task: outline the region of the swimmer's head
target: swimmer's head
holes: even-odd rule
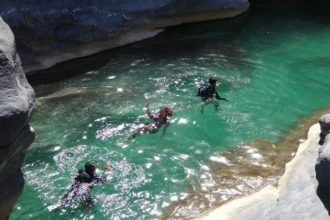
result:
[[[90,175],[94,174],[95,170],[96,170],[97,166],[94,162],[90,161],[88,161],[87,163],[86,161],[85,168],[85,172]]]
[[[169,108],[170,107],[164,106],[160,108],[160,114],[165,114],[166,117],[172,117],[173,115],[173,111]]]
[[[216,85],[217,81],[218,80],[214,77],[210,77],[209,79],[209,83],[212,85]]]

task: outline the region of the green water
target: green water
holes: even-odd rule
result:
[[[37,95],[36,110],[31,123],[37,134],[35,142],[28,150],[23,168],[26,183],[23,193],[13,211],[10,219],[134,219],[189,218],[208,208],[259,187],[267,181],[259,175],[253,176],[237,173],[241,182],[234,188],[226,188],[224,183],[234,177],[215,175],[214,165],[236,168],[237,163],[246,159],[252,165],[266,167],[263,154],[250,147],[244,155],[231,151],[233,155],[226,154],[227,150],[246,144],[256,139],[264,139],[274,144],[295,126],[299,119],[323,108],[329,108],[330,30],[330,12],[328,3],[319,0],[321,7],[304,3],[272,3],[268,1],[252,8],[250,12],[236,19],[193,24],[173,28],[152,39],[65,64],[59,68],[63,75],[78,68],[83,74],[51,84],[35,86]],[[112,182],[96,186],[91,192],[97,203],[90,212],[77,208],[48,211],[47,207],[59,201],[70,185],[78,170],[88,160],[93,160],[100,164],[101,173],[104,162],[110,161],[113,174]],[[164,138],[160,133],[140,136],[132,141],[127,139],[136,125],[148,121],[144,111],[145,97],[150,99],[152,112],[164,105],[172,106],[174,113],[170,126]],[[207,106],[204,113],[200,114],[200,101],[196,96],[197,84],[206,80],[211,75],[216,75],[220,82],[218,89],[220,95],[227,98],[230,102],[221,102],[221,108],[217,113],[212,106]]]

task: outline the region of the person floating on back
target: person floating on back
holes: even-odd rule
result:
[[[202,114],[204,111],[204,106],[208,104],[213,104],[215,108],[215,110],[218,110],[219,108],[219,102],[217,101],[218,100],[223,100],[228,101],[226,98],[220,97],[220,96],[216,90],[216,87],[217,79],[213,77],[210,77],[209,79],[209,83],[207,84],[203,84],[199,87],[197,96],[200,96],[201,98],[202,103],[201,110]],[[213,99],[216,98],[217,100],[216,100]]]
[[[84,169],[80,169],[77,176],[75,177],[74,182],[71,186],[68,192],[62,197],[61,201],[61,205],[64,206],[69,202],[73,200],[79,201],[84,207],[89,209],[92,208],[93,204],[94,204],[93,199],[90,194],[91,189],[97,184],[99,183],[103,183],[110,182],[111,172],[109,163],[105,163],[106,176],[102,176],[95,174],[95,169],[96,171],[97,166],[94,162],[90,161],[89,161],[85,164]]]
[[[163,134],[161,135],[164,135],[169,125],[169,121],[173,114],[172,110],[169,107],[165,106],[160,107],[159,111],[155,114],[151,114],[149,107],[149,101],[147,98],[145,108],[146,106],[146,113],[149,118],[152,119],[152,123],[146,123],[140,127],[135,130],[132,135],[131,138],[135,138],[137,135],[145,133],[157,133],[163,126]]]

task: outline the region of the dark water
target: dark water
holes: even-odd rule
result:
[[[294,154],[296,140],[285,137],[297,124],[299,120],[320,109],[329,108],[330,30],[330,4],[325,1],[255,1],[250,11],[239,18],[186,25],[170,29],[154,38],[125,47],[108,51],[89,57],[65,63],[47,71],[67,76],[82,73],[77,76],[49,84],[34,86],[37,93],[36,110],[31,124],[37,132],[37,139],[28,152],[23,167],[26,183],[23,193],[10,219],[178,219],[191,218],[204,210],[253,191],[267,183],[276,181],[285,163]],[[112,183],[97,186],[93,190],[93,196],[97,201],[93,210],[85,211],[82,207],[49,211],[47,207],[58,202],[72,182],[77,170],[88,160],[93,160],[100,164],[100,173],[104,162],[110,161],[113,172]],[[154,112],[162,105],[172,106],[174,113],[170,126],[164,138],[160,133],[141,136],[132,141],[127,140],[133,128],[147,120],[143,109],[146,96],[150,99],[151,108]],[[230,102],[221,102],[221,109],[215,112],[212,106],[207,106],[204,113],[200,114],[200,103],[196,95],[197,85],[212,75],[216,75],[220,82],[218,90],[222,96],[228,98]],[[34,77],[34,83],[55,80],[51,78]]]

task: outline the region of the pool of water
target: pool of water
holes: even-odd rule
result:
[[[316,111],[330,106],[329,80],[330,58],[330,4],[320,0],[309,4],[305,1],[271,1],[255,4],[247,14],[235,19],[192,24],[172,28],[152,39],[62,64],[47,72],[68,75],[78,71],[82,74],[61,81],[34,86],[37,95],[35,112],[31,124],[37,132],[37,138],[28,151],[22,168],[26,182],[24,190],[11,215],[11,219],[181,219],[190,218],[207,209],[248,193],[276,179],[288,158],[294,152],[295,146],[289,142],[281,142],[289,131],[295,127],[300,119]],[[81,206],[52,210],[48,207],[58,202],[72,182],[78,170],[88,159],[99,163],[99,173],[103,172],[103,163],[110,161],[113,175],[111,183],[97,185],[92,191],[96,204],[92,210],[84,210]],[[156,111],[163,105],[169,106],[175,111],[165,137],[159,133],[141,135],[130,141],[130,135],[136,126],[148,121],[144,108],[145,98],[149,98],[151,111]],[[221,101],[220,111],[215,111],[213,106],[207,106],[203,115],[200,111],[200,100],[196,96],[198,84],[206,81],[210,75],[219,78],[218,93],[230,101]]]

